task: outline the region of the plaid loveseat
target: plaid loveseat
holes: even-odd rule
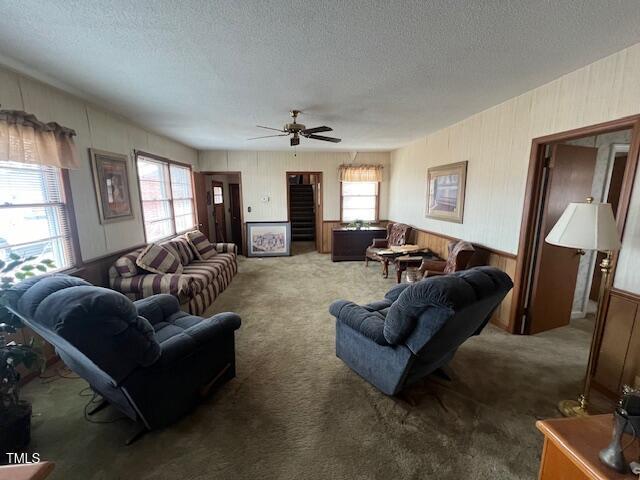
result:
[[[194,315],[201,315],[230,283],[237,270],[237,246],[232,243],[215,243],[217,255],[205,260],[198,260],[186,236],[182,235],[160,244],[177,257],[183,265],[182,272],[178,274],[160,274],[147,272],[136,265],[136,259],[144,248],[137,249],[122,256],[110,267],[109,274],[110,287],[124,294],[132,300],[138,300],[155,294],[166,293],[177,297],[182,309]]]

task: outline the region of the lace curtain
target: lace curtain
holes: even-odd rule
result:
[[[80,162],[73,138],[76,134],[74,130],[62,126],[54,122],[46,123],[40,121],[33,115],[22,111],[10,110],[0,110],[0,160],[54,166],[59,168],[74,169],[80,168]]]
[[[358,165],[344,164],[339,166],[339,180],[342,182],[382,182],[382,175],[383,165]]]

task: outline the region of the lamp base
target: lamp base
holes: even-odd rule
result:
[[[583,399],[582,396],[579,401],[573,400],[563,400],[559,402],[557,406],[559,410],[564,417],[575,417],[588,416],[589,414],[586,408],[586,403]]]

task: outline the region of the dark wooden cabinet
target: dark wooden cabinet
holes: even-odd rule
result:
[[[334,228],[332,232],[332,261],[365,261],[365,250],[372,244],[374,238],[385,238],[387,233],[386,228],[378,227],[369,227],[358,230],[347,228]]]

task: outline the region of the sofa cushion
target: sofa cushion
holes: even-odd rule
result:
[[[209,241],[206,236],[199,231],[195,230],[185,234],[186,239],[188,240],[196,256],[200,260],[206,260],[218,254],[217,253],[216,246]]]
[[[150,244],[142,250],[136,260],[136,264],[141,268],[152,273],[173,273],[178,274],[182,273],[183,266],[178,258],[168,250],[160,245],[156,244]]]
[[[184,267],[183,272],[183,276],[189,278],[193,286],[194,293],[198,293],[202,291],[221,274],[222,266],[210,263],[204,263],[207,261],[197,261],[197,260]]]
[[[119,276],[125,278],[134,276],[138,274],[138,268],[136,262],[138,256],[143,249],[139,249],[128,253],[118,258],[114,264],[115,269]]]

